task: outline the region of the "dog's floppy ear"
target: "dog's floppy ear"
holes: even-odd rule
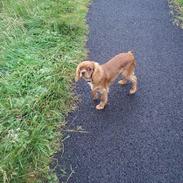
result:
[[[100,65],[98,64],[99,63],[93,62],[93,69],[92,80],[95,81],[100,80],[103,76],[103,70],[102,70]]]
[[[78,81],[80,78],[80,66],[82,65],[79,64],[76,69],[75,80],[76,81]]]

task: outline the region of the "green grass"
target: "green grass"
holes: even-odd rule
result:
[[[59,148],[58,141],[63,138],[58,129],[60,125],[64,124],[64,117],[72,108],[74,99],[71,87],[73,80],[75,67],[79,60],[83,59],[86,55],[86,51],[84,47],[87,30],[85,19],[87,11],[88,0],[1,0],[0,3],[0,182],[8,183],[9,182],[15,183],[30,182],[52,182],[56,181],[55,177],[50,173],[49,166],[53,154]]]
[[[173,1],[178,8],[180,8],[180,10],[183,9],[183,0],[173,0]]]
[[[170,4],[173,6],[173,10],[174,14],[173,12],[175,20],[176,21],[174,21],[176,25],[177,25],[183,29],[183,0],[169,0]]]
[[[176,0],[177,4],[178,2],[180,6],[183,6],[183,0]]]

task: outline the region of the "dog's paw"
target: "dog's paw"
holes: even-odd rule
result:
[[[123,79],[123,80],[118,81],[118,84],[123,85],[127,84],[127,81]]]
[[[136,93],[137,92],[137,88],[134,88],[130,89],[130,90],[129,94],[132,95]]]
[[[99,103],[96,107],[97,110],[101,110],[104,109],[105,106],[100,104]]]

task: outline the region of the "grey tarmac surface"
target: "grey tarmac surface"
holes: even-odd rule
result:
[[[90,30],[87,46],[90,51],[88,58],[101,63],[105,62],[118,53],[133,50],[135,53],[137,61],[137,68],[136,72],[139,82],[139,90],[137,94],[133,96],[128,95],[130,84],[122,88],[116,83],[110,88],[109,104],[104,111],[96,111],[93,103],[90,97],[90,91],[89,87],[85,82],[81,81],[77,84],[77,92],[81,97],[81,102],[77,110],[68,116],[68,125],[72,128],[80,126],[88,132],[87,134],[81,133],[68,133],[71,137],[65,141],[65,150],[63,156],[61,152],[56,155],[58,161],[58,165],[56,169],[60,182],[65,181],[61,176],[61,168],[64,168],[69,175],[71,165],[75,172],[67,183],[183,183],[183,31],[172,24],[168,6],[167,0],[94,0],[91,5],[87,19],[89,24]]]

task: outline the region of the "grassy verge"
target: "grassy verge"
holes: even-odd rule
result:
[[[183,0],[169,0],[169,4],[171,9],[171,13],[173,14],[174,19],[173,23],[174,21],[174,25],[175,24],[183,29]]]
[[[88,0],[2,0],[0,3],[0,181],[5,183],[10,182],[16,183],[27,182],[45,182],[50,179],[48,182],[54,182],[54,177],[50,175],[49,165],[51,157],[58,148],[58,136],[60,140],[62,135],[57,131],[59,126],[64,122],[64,117],[71,109],[73,102],[73,96],[71,90],[71,86],[75,68],[77,62],[84,57],[86,52],[84,47],[85,37],[87,30],[85,20],[87,10]]]

